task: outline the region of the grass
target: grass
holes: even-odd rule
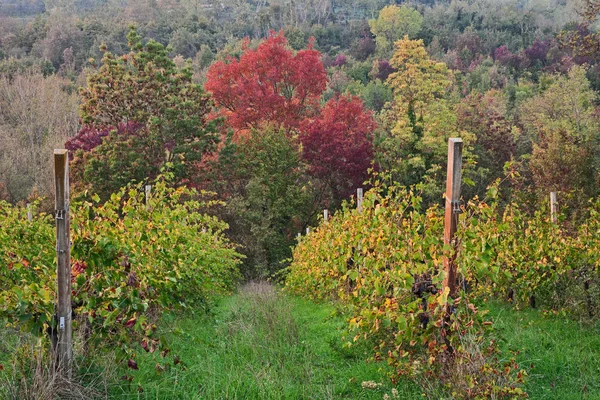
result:
[[[170,345],[171,353],[164,359],[159,355],[144,352],[140,347],[136,359],[140,369],[124,371],[113,368],[107,383],[108,397],[119,399],[383,399],[385,394],[391,394],[392,385],[381,376],[385,365],[366,362],[371,353],[368,347],[343,348],[341,339],[344,318],[334,316],[332,307],[280,294],[271,286],[264,284],[251,284],[242,288],[233,296],[223,299],[212,314],[163,315],[159,329]],[[579,322],[562,315],[555,315],[537,310],[517,310],[505,304],[490,301],[481,308],[488,308],[505,358],[514,357],[529,374],[525,388],[531,399],[600,399],[600,323]],[[0,337],[0,363],[9,368],[12,351],[18,346],[18,336],[4,331]],[[422,399],[421,389],[414,383],[404,382],[396,386],[400,399]],[[7,370],[0,372],[0,389],[7,389],[12,377]],[[131,384],[115,379],[126,373],[134,376]],[[361,383],[370,381],[380,384],[374,389],[364,388]],[[104,363],[97,368],[99,375],[106,374]],[[18,398],[0,390],[7,398]],[[182,360],[175,365],[175,358]]]
[[[340,339],[343,319],[331,317],[333,308],[278,294],[271,286],[264,284],[250,284],[222,303],[213,316],[191,317],[177,320],[172,316],[165,316],[164,333],[170,338],[172,354],[181,357],[182,363],[163,372],[157,372],[154,359],[147,353],[137,355],[140,369],[132,374],[143,392],[138,392],[135,384],[128,390],[114,393],[115,397],[161,399],[382,399],[384,394],[392,392],[390,384],[382,381],[380,369],[383,365],[365,362],[371,352],[365,348],[343,349]],[[414,398],[419,396],[419,389],[412,383],[399,390],[400,398]],[[375,389],[362,388],[364,381],[383,383]]]
[[[553,399],[561,400],[578,399],[600,399],[600,321],[593,324],[574,321],[565,316],[559,316],[529,309],[517,311],[508,305],[491,303],[484,305],[489,309],[503,349],[507,356],[513,355],[519,363],[529,374],[526,387],[529,398],[538,400]]]

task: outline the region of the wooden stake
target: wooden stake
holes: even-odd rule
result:
[[[152,186],[150,185],[145,185],[145,201],[148,209],[149,206],[148,206],[151,193],[151,190]]]
[[[306,234],[308,235],[310,232],[310,227],[306,227]]]
[[[358,188],[357,191],[357,208],[359,212],[362,212],[363,206],[363,188]]]
[[[27,213],[28,221],[31,222],[32,222],[33,217],[31,209],[31,204],[29,203],[27,203]]]
[[[68,152],[63,149],[54,149],[55,196],[56,214],[55,213],[57,240],[56,238],[57,267],[58,305],[56,318],[58,325],[58,338],[56,346],[56,354],[59,368],[67,377],[71,377],[72,357],[72,324],[71,291],[70,244],[70,223],[69,206],[70,200],[69,185]]]
[[[445,196],[445,212],[444,241],[445,245],[455,247],[454,238],[457,227],[458,214],[460,211],[460,197],[461,179],[462,157],[462,147],[463,141],[459,138],[450,138],[448,142],[447,186]],[[455,261],[455,249],[450,257],[444,257],[444,263],[445,275],[443,283],[443,288],[449,287],[449,297],[455,296],[457,288],[456,282],[457,276]]]
[[[329,215],[328,214],[328,210],[326,209],[324,209],[323,213],[324,217],[324,221],[327,222],[328,220]]]
[[[557,223],[558,202],[557,199],[557,192],[550,192],[550,202],[551,220],[553,223]]]

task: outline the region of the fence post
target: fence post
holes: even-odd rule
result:
[[[67,149],[54,149],[54,158],[55,198],[55,206],[56,234],[57,270],[58,304],[56,317],[58,325],[58,335],[56,347],[57,364],[60,371],[68,377],[71,377],[72,357],[73,353],[72,338],[71,280],[70,253],[70,222],[69,207],[70,203],[68,157]]]
[[[151,193],[151,190],[152,186],[150,185],[145,185],[145,200],[147,208],[149,208],[149,201]]]
[[[324,221],[327,222],[329,217],[329,214],[327,209],[324,209],[323,211]]]
[[[557,213],[558,209],[557,192],[552,191],[554,192],[550,192],[550,202],[551,220],[553,223],[557,223]]]
[[[363,206],[363,188],[358,188],[357,191],[357,210],[360,212],[362,212]]]
[[[447,187],[446,185],[445,203],[444,244],[455,247],[454,237],[457,227],[458,214],[460,211],[460,196],[461,178],[462,156],[462,147],[463,141],[459,138],[450,138],[448,142]],[[445,275],[443,283],[443,288],[449,287],[449,296],[455,296],[457,288],[456,281],[457,275],[455,261],[455,251],[448,257],[444,257],[444,263]]]
[[[29,203],[27,203],[27,213],[28,221],[31,222],[32,222],[33,217],[31,209],[31,204]]]
[[[310,227],[306,227],[306,234],[307,236],[310,232]]]

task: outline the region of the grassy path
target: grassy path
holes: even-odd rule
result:
[[[362,388],[362,382],[368,381],[383,382],[379,370],[384,365],[367,363],[369,348],[342,349],[339,329],[343,324],[342,318],[331,318],[332,308],[280,295],[270,286],[265,284],[252,284],[244,287],[235,295],[225,300],[218,308],[213,316],[192,317],[176,320],[168,316],[164,318],[164,335],[168,338],[172,352],[181,358],[182,363],[160,373],[155,369],[156,362],[146,353],[137,356],[140,370],[134,372],[134,382],[140,383],[143,392],[138,393],[136,387],[126,394],[119,388],[113,395],[119,398],[185,399],[382,399],[385,393],[391,394],[389,383],[370,389]],[[401,399],[419,398],[419,389],[409,383],[404,389],[398,388]]]
[[[381,375],[382,364],[366,363],[371,351],[367,348],[343,349],[340,337],[344,319],[332,316],[333,308],[276,293],[271,286],[264,284],[250,284],[222,302],[212,316],[202,315],[182,317],[164,316],[161,333],[169,340],[173,355],[178,355],[183,362],[164,371],[158,371],[152,355],[144,353],[137,355],[140,371],[133,371],[135,387],[113,389],[113,398],[171,399],[383,399],[385,394],[391,395],[392,387]],[[491,303],[485,305],[495,323],[497,335],[507,358],[513,356],[529,374],[526,389],[531,399],[550,400],[600,399],[600,325],[583,325],[564,317],[548,316],[537,310],[516,311],[506,305]],[[406,382],[396,387],[399,399],[424,399],[417,384]],[[363,388],[362,383],[369,381],[380,383],[376,389]],[[143,391],[137,390],[137,382]]]

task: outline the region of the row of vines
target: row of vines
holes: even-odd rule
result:
[[[451,256],[452,249],[443,243],[444,210],[437,206],[425,210],[415,189],[385,185],[377,179],[372,189],[366,193],[361,213],[349,203],[334,216],[301,240],[296,248],[286,279],[286,290],[317,300],[335,300],[348,316],[347,346],[362,340],[374,345],[376,360],[383,360],[393,367],[392,380],[405,375],[440,382],[447,393],[457,398],[509,398],[526,396],[522,387],[526,374],[512,359],[503,358],[490,332],[493,327],[483,308],[484,300],[493,297],[514,301],[515,307],[536,306],[588,317],[594,315],[600,302],[598,272],[599,262],[593,250],[600,248],[600,202],[590,205],[588,220],[568,232],[552,221],[546,209],[529,216],[515,204],[499,206],[497,186],[491,186],[485,201],[475,199],[461,207],[457,237],[457,260],[460,289],[455,299],[448,298],[448,292],[442,290],[444,256]],[[445,318],[444,306],[448,301],[451,305],[450,320]]]
[[[164,179],[159,179],[153,187],[152,194],[147,202],[142,186],[130,186],[113,195],[104,204],[95,196],[87,200],[76,200],[71,203],[71,251],[74,330],[83,333],[82,345],[88,350],[92,345],[118,349],[119,358],[136,368],[135,351],[169,352],[166,340],[157,337],[155,322],[164,310],[192,308],[208,308],[215,297],[230,292],[239,278],[238,267],[241,257],[224,235],[227,224],[205,213],[215,205],[203,195],[187,188],[171,188]],[[52,215],[39,214],[28,222],[26,209],[0,202],[0,318],[10,326],[43,338],[51,337],[56,325],[53,316],[55,312],[56,274],[55,231]]]

